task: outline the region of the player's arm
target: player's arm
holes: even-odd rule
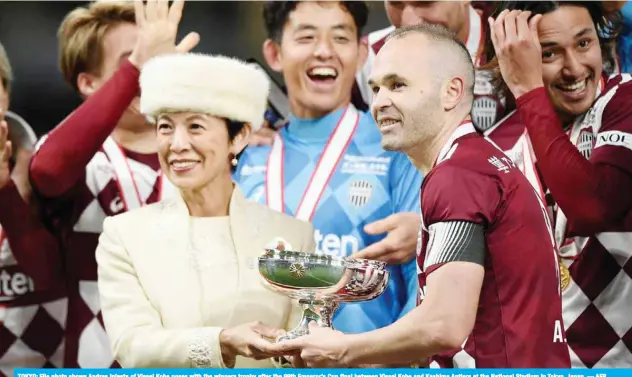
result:
[[[502,189],[494,178],[468,169],[445,165],[428,176],[421,195],[421,203],[424,220],[433,241],[427,245],[423,269],[426,276],[426,285],[423,290],[425,296],[419,306],[390,326],[363,334],[351,335],[348,348],[350,365],[370,363],[377,364],[402,364],[416,362],[440,352],[459,348],[471,332],[475,321],[484,272],[483,264],[486,254],[485,231],[494,221],[501,199]]]
[[[344,365],[350,367],[384,365],[404,365],[417,362],[441,351],[458,349],[471,332],[475,321],[484,272],[483,264],[487,253],[484,233],[495,220],[501,203],[503,189],[496,178],[467,169],[452,166],[443,162],[441,167],[428,176],[422,190],[421,202],[424,221],[433,235],[431,245],[425,245],[424,272],[426,276],[425,296],[420,305],[391,325],[372,331],[359,334],[339,334],[328,331],[317,331],[307,336],[279,343],[271,347],[277,352],[284,354],[300,352],[301,359],[316,365]]]
[[[52,286],[55,281],[61,276],[61,261],[57,243],[55,239],[42,224],[37,216],[27,203],[28,197],[28,191],[23,188],[21,192],[16,184],[16,179],[20,178],[15,169],[11,172],[9,161],[12,153],[12,143],[8,139],[8,127],[6,122],[3,118],[3,114],[0,110],[0,221],[14,256],[24,271],[31,276],[38,287]],[[27,161],[18,161],[19,165]]]
[[[125,111],[133,99],[138,93],[139,70],[126,59],[117,72],[96,92],[85,101],[52,131],[40,140],[31,161],[30,170],[31,181],[34,189],[44,197],[51,198],[62,196],[75,185],[85,171],[86,166],[112,132]]]
[[[528,131],[538,163],[539,169],[554,198],[567,217],[571,228],[576,235],[587,235],[602,231],[611,224],[621,220],[632,206],[632,142],[615,145],[608,141],[600,142],[602,136],[613,135],[606,132],[613,132],[627,140],[632,139],[632,85],[628,83],[621,86],[604,111],[601,130],[597,137],[597,141],[590,160],[586,159],[571,142],[563,130],[562,124],[543,87],[536,89],[518,98],[517,105],[522,120]]]
[[[475,223],[462,221],[436,223],[431,226],[430,231],[435,233],[435,240],[443,239],[443,243],[436,240],[427,252],[427,271],[431,271],[427,278],[427,284],[424,289],[425,297],[419,306],[390,326],[361,335],[350,335],[347,365],[374,364],[403,364],[429,357],[440,352],[459,348],[471,332],[474,325],[484,273],[483,265],[486,251],[485,247],[484,226]]]

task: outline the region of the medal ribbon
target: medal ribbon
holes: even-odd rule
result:
[[[359,122],[360,114],[353,105],[349,105],[339,120],[326,145],[296,210],[295,217],[302,220],[311,221],[318,203],[336,168],[344,152],[350,143]],[[265,182],[266,190],[266,202],[269,207],[280,212],[284,212],[284,158],[285,148],[282,138],[277,134],[268,157]]]
[[[114,169],[115,180],[126,212],[127,211],[141,207],[147,204],[141,197],[136,180],[134,177],[127,158],[123,149],[114,141],[112,137],[108,137],[103,145],[103,149]],[[171,197],[177,190],[166,177],[160,172],[158,172],[157,182],[158,186],[158,202],[166,197]]]

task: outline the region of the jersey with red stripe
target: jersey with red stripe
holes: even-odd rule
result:
[[[477,71],[474,91],[475,97],[472,112],[473,122],[477,128],[484,130],[494,125],[504,112],[504,101],[498,98],[493,92],[490,71]],[[364,104],[371,104],[372,94],[368,81],[375,57],[385,42],[387,37],[396,28],[392,26],[387,28],[372,32],[364,37],[369,47],[367,59],[363,67],[356,75],[356,88],[360,93]],[[465,43],[472,57],[474,65],[478,67],[483,63],[482,54],[485,37],[485,29],[486,17],[483,11],[470,6],[470,28],[467,41]]]
[[[573,367],[584,368],[632,368],[632,308],[632,216],[628,208],[628,215],[615,221],[611,221],[602,229],[589,236],[577,236],[572,228],[566,226],[563,213],[557,207],[538,171],[537,162],[524,163],[529,141],[524,135],[525,127],[516,111],[487,132],[487,137],[507,153],[526,174],[538,178],[531,183],[546,196],[555,229],[562,262],[569,269],[570,281],[563,293],[564,320]],[[632,77],[628,74],[610,76],[590,110],[575,123],[574,130],[567,132],[573,143],[583,155],[595,164],[611,165],[632,176]]]
[[[67,306],[67,301],[62,283],[54,287],[36,287],[32,279],[20,267],[14,257],[7,239],[0,236],[0,376],[13,376],[15,368],[58,368],[63,367],[64,348],[64,329],[66,324]]]
[[[65,343],[66,351],[64,368],[106,368],[118,366],[113,357],[109,340],[104,329],[100,309],[100,301],[97,286],[97,267],[95,252],[104,219],[126,211],[126,200],[118,184],[124,180],[116,174],[117,168],[103,147],[92,158],[78,182],[64,197],[53,199],[40,198],[47,221],[61,240],[64,255],[65,271],[68,278],[68,317]],[[135,179],[135,186],[130,190],[141,202],[152,203],[158,201],[161,194],[158,154],[141,154],[123,150],[123,165]],[[48,142],[44,136],[37,147],[33,158],[37,158],[37,151],[42,143]]]
[[[431,360],[431,367],[482,368],[569,368],[570,362],[563,329],[561,296],[558,276],[557,251],[544,205],[529,183],[508,157],[477,133],[470,122],[458,127],[440,153],[436,164],[426,177],[421,192],[422,232],[417,259],[422,300],[425,295],[427,277],[451,261],[444,256],[438,258],[429,251],[439,249],[432,244],[451,241],[432,225],[450,222],[473,222],[485,228],[485,243],[487,247],[484,260],[484,276],[473,330],[460,349],[435,355]]]

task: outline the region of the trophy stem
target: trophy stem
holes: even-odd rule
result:
[[[333,314],[338,307],[340,303],[328,301],[301,299],[298,303],[302,306],[303,312],[302,317],[299,323],[295,328],[281,336],[276,340],[277,342],[292,339],[309,334],[309,324],[314,321],[321,327],[328,327],[333,329],[332,320]]]

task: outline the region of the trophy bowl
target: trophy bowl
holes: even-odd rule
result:
[[[384,262],[348,257],[335,257],[327,255],[283,250],[266,249],[266,253],[258,258],[258,269],[265,286],[274,291],[284,294],[297,301],[303,310],[302,318],[294,329],[277,338],[277,342],[298,337],[309,333],[309,323],[315,321],[318,325],[332,328],[332,318],[340,303],[347,302],[357,302],[371,300],[381,295],[386,288],[389,277],[389,273]]]

